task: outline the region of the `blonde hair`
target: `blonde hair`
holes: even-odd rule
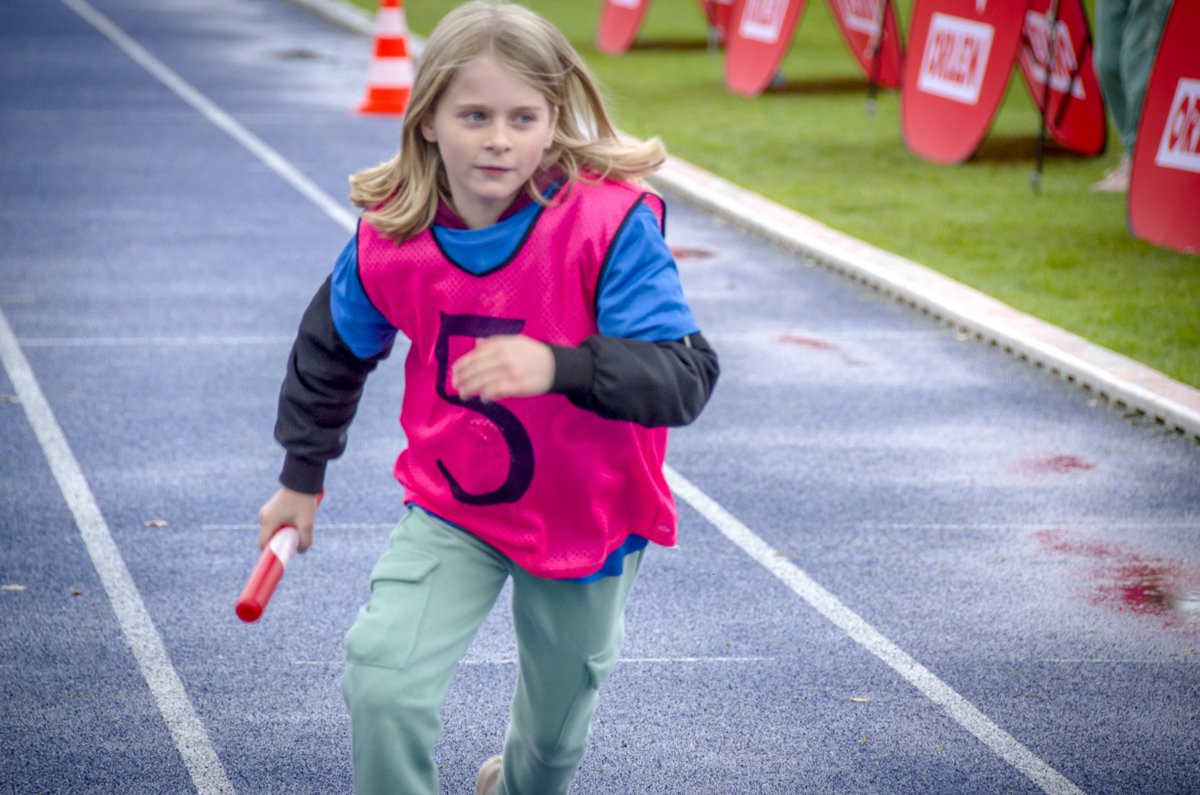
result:
[[[524,187],[529,196],[544,205],[549,202],[536,185],[539,176],[554,168],[560,170],[569,186],[574,180],[637,179],[655,171],[665,161],[666,151],[657,137],[644,142],[620,138],[611,124],[598,83],[584,62],[558,29],[534,12],[516,4],[479,0],[462,5],[445,16],[429,37],[414,80],[413,89],[403,124],[400,149],[395,158],[350,176],[351,202],[365,209],[363,218],[389,237],[402,242],[432,225],[440,198],[450,194],[436,144],[426,141],[421,132],[422,124],[431,120],[438,103],[460,70],[486,54],[539,91],[557,118],[553,140],[538,170]]]

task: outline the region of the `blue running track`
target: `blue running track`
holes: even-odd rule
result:
[[[0,793],[340,793],[350,791],[348,724],[340,698],[341,638],[365,596],[367,574],[402,506],[389,467],[402,441],[396,419],[403,384],[400,352],[372,378],[345,457],[333,466],[314,548],[294,564],[263,620],[248,626],[235,619],[232,603],[257,556],[255,510],[273,490],[281,453],[271,438],[275,398],[298,317],[349,235],[346,174],[391,156],[399,136],[396,119],[358,116],[370,43],[280,0],[11,0],[0,5],[0,788]],[[669,463],[683,521],[678,549],[651,549],[628,614],[628,643],[603,700],[574,792],[584,795],[648,793],[882,793],[1194,793],[1200,790],[1200,444],[1116,409],[1080,389],[673,198],[667,223],[693,309],[722,356],[723,378],[704,417],[673,435]],[[445,735],[437,750],[444,793],[469,793],[478,763],[499,750],[516,667],[504,606],[489,619],[460,669],[445,707]]]

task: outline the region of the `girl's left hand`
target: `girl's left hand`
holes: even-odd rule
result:
[[[531,396],[547,393],[552,386],[555,373],[554,357],[549,345],[521,335],[505,335],[478,340],[474,349],[457,360],[451,369],[451,385],[463,399],[478,397],[486,402],[511,397]]]

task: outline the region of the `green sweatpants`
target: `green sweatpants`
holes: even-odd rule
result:
[[[1144,96],[1160,38],[1172,5],[1172,0],[1097,0],[1094,60],[1103,95],[1113,119],[1121,146],[1126,153],[1132,154]]]
[[[432,751],[442,729],[440,707],[458,664],[509,576],[513,579],[512,614],[518,649],[518,679],[503,750],[504,766],[499,795],[551,795],[565,793],[586,749],[599,688],[615,666],[623,640],[625,603],[641,562],[642,551],[627,556],[624,574],[584,584],[539,578],[525,572],[492,547],[418,509],[412,509],[391,533],[389,545],[371,573],[371,595],[345,638],[347,664],[341,687],[350,714],[355,794],[436,795],[439,786]]]

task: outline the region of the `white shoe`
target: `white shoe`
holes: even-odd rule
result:
[[[1122,154],[1116,166],[1105,174],[1103,178],[1089,187],[1092,192],[1114,193],[1123,193],[1128,191],[1130,178],[1131,161],[1130,154]]]
[[[475,795],[494,795],[502,770],[502,757],[498,755],[485,761],[480,767],[475,784]]]

